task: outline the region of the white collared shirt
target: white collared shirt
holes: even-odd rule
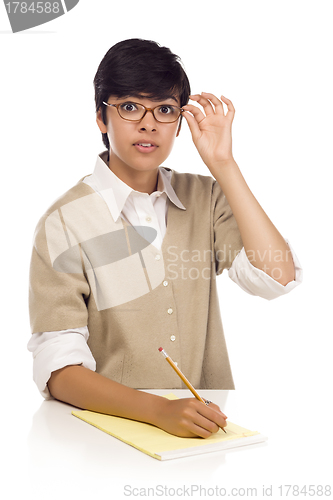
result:
[[[175,204],[178,208],[186,210],[176,194],[171,184],[172,171],[159,166],[157,190],[151,194],[135,191],[116,176],[109,168],[106,162],[107,151],[98,156],[93,174],[84,178],[83,182],[87,184],[104,199],[115,222],[121,217],[131,225],[144,227],[148,226],[156,230],[157,235],[152,244],[160,250],[166,232],[168,205],[167,200]],[[28,343],[28,350],[33,353],[33,377],[43,397],[50,399],[50,395],[47,384],[52,372],[69,365],[82,365],[91,370],[96,371],[96,363],[87,343],[89,337],[88,326],[78,328],[52,332],[34,333]],[[257,295],[270,300],[290,292],[294,288],[302,282],[302,269],[296,256],[288,241],[287,242],[291,251],[295,269],[295,280],[283,286],[263,271],[255,267],[249,262],[244,247],[234,260],[228,273],[230,278],[249,294]]]
[[[177,196],[171,184],[172,171],[159,167],[157,190],[151,194],[139,192],[134,190],[115,175],[109,168],[106,163],[106,154],[103,153],[98,156],[93,174],[84,178],[83,182],[90,186],[103,198],[107,205],[115,222],[121,217],[133,226],[151,227],[157,231],[156,239],[152,243],[156,248],[161,249],[163,239],[166,232],[167,208],[167,198],[179,208],[185,210],[185,208]]]

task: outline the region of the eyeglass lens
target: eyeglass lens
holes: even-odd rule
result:
[[[137,103],[129,102],[125,102],[118,107],[118,111],[121,117],[127,120],[134,120],[132,121],[140,120],[144,115],[146,110],[144,106]],[[156,119],[161,122],[173,122],[177,120],[180,114],[180,109],[174,106],[170,105],[162,105],[156,108],[155,108],[153,112]]]

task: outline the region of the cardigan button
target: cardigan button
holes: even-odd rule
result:
[[[170,339],[171,341],[175,341],[176,339],[175,335],[171,335]]]
[[[163,281],[163,284],[165,287],[168,286],[168,281]]]
[[[160,260],[161,258],[161,257],[158,253],[155,257],[155,260]]]
[[[171,308],[170,307],[167,311],[169,315],[170,313],[170,316],[173,312],[173,309]]]

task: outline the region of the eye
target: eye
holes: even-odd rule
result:
[[[123,103],[120,107],[124,112],[129,113],[133,112],[138,110],[137,105],[136,107],[135,103],[129,102],[125,102],[127,103]]]
[[[173,106],[164,105],[160,107],[159,107],[158,111],[163,114],[171,114],[175,111],[174,110]]]

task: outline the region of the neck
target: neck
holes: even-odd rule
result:
[[[138,170],[134,169],[123,163],[121,164],[110,154],[109,163],[109,168],[116,176],[133,189],[137,191],[150,194],[157,190],[158,173],[159,172],[158,167],[151,170]]]

